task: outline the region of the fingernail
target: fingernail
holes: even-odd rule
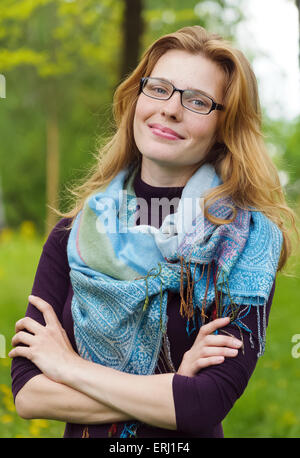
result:
[[[236,349],[231,349],[230,348],[229,353],[231,356],[236,356],[238,352],[238,350]]]
[[[242,342],[236,339],[233,341],[234,345],[234,346],[241,347],[242,346]]]
[[[224,361],[224,357],[222,356],[218,357],[216,357],[215,361],[217,362],[215,363],[220,363]]]

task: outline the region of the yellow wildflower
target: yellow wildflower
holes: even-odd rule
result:
[[[298,420],[294,412],[289,410],[288,410],[286,411],[285,411],[282,417],[282,422],[286,425],[290,426],[294,425],[298,423]]]
[[[5,414],[0,417],[0,422],[4,423],[2,424],[11,423],[13,421],[13,417],[12,416],[8,414]]]
[[[43,419],[35,419],[37,420],[33,420],[35,425],[37,426],[35,427],[43,428],[47,428],[49,426],[49,422],[47,420]]]
[[[10,228],[4,228],[0,233],[0,243],[3,243],[10,242],[12,238],[13,232]]]
[[[31,436],[35,437],[39,437],[40,429],[33,421],[31,421],[29,427],[29,432]]]
[[[3,398],[3,403],[7,410],[11,412],[15,412],[15,407],[12,397],[7,397]]]
[[[4,384],[0,384],[0,391],[7,395],[10,395],[11,394],[11,390],[8,386]]]
[[[34,223],[31,221],[23,221],[20,227],[20,232],[21,236],[28,239],[32,239],[35,235],[36,232]]]
[[[0,358],[1,365],[5,367],[10,367],[11,363],[11,359],[8,357],[4,357],[6,358]]]

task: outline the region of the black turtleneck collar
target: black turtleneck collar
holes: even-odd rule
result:
[[[136,225],[145,224],[154,226],[158,228],[162,223],[162,222],[167,215],[176,211],[184,187],[159,187],[150,185],[144,182],[141,178],[141,172],[139,168],[133,184],[135,193],[137,198],[145,200],[140,204],[140,210],[136,216]],[[144,201],[147,203],[144,205]]]
[[[174,197],[180,198],[183,190],[185,186],[179,187],[159,187],[150,185],[144,182],[141,178],[141,169],[139,169],[135,178],[134,183],[134,189],[137,197],[143,198],[147,200],[153,198],[161,198],[166,197],[170,199]]]

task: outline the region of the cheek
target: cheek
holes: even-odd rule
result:
[[[136,106],[135,113],[134,122],[137,123],[145,120],[150,116],[152,112],[151,107],[151,103],[147,103],[147,101],[143,96],[143,94],[141,94],[138,99]]]
[[[133,123],[133,131],[135,142],[138,148],[142,148],[143,141],[144,137],[144,134],[143,125],[148,116],[148,110],[147,105],[144,104],[140,97],[137,102]]]
[[[141,114],[139,110],[138,105],[136,107],[133,123],[133,131],[135,139],[139,136],[139,127],[141,120]]]
[[[216,132],[217,124],[215,120],[213,119],[204,118],[201,122],[191,123],[189,126],[189,131],[193,139],[197,140],[202,139],[207,139],[207,140],[211,139],[215,136]]]

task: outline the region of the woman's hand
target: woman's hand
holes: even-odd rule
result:
[[[29,296],[29,301],[43,314],[46,325],[44,326],[29,317],[23,318],[16,323],[15,329],[16,333],[12,340],[12,344],[15,348],[9,352],[9,357],[24,357],[30,360],[49,378],[57,382],[63,382],[63,374],[73,362],[79,358],[78,354],[74,351],[65,331],[62,327],[51,305],[39,297]],[[19,346],[20,343],[27,346]]]
[[[218,329],[224,327],[229,324],[230,320],[227,316],[226,318],[222,318],[216,319],[201,327],[192,347],[184,355],[181,364],[177,372],[178,374],[192,377],[202,369],[209,366],[222,363],[226,357],[235,357],[238,353],[238,349],[242,347],[242,342],[232,337],[221,335],[213,335],[212,333]]]

